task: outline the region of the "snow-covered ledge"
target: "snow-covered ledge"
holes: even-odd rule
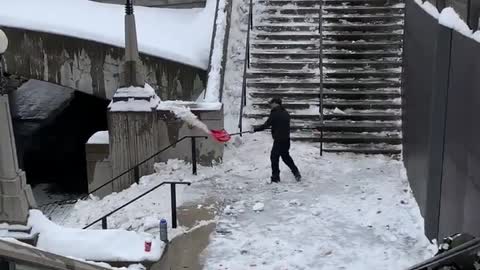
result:
[[[417,4],[429,14],[433,17],[438,20],[438,23],[442,25],[451,29],[455,30],[463,35],[472,39],[480,43],[480,30],[475,31],[469,28],[465,21],[460,17],[452,7],[447,7],[440,11],[432,4],[428,1],[422,2],[422,0],[415,0],[416,5]]]

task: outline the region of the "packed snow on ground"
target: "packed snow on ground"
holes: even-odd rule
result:
[[[58,34],[96,41],[124,48],[124,6],[120,5],[107,4],[86,0],[69,0],[67,5],[64,0],[45,0],[41,1],[24,0],[4,1],[0,10],[0,25]],[[208,65],[216,0],[208,0],[205,9],[161,9],[136,6],[135,11],[138,36],[139,50],[145,53],[207,70]]]
[[[109,144],[109,132],[107,131],[98,131],[91,136],[88,141],[87,144]]]
[[[191,167],[182,161],[174,160],[156,165],[156,174],[143,177],[139,185],[134,184],[128,190],[112,194],[102,199],[93,198],[77,203],[66,222],[72,226],[82,226],[98,218],[162,181],[192,181],[191,187],[178,187],[177,197],[179,205],[188,202],[201,202],[208,197],[224,203],[226,210],[219,213],[216,232],[211,237],[211,242],[205,254],[205,269],[244,269],[249,266],[258,269],[404,269],[433,255],[434,248],[424,236],[423,221],[408,184],[402,162],[383,156],[343,155],[327,154],[320,158],[318,147],[312,144],[292,143],[292,155],[303,174],[303,181],[298,183],[282,163],[281,184],[267,184],[270,174],[269,152],[271,145],[271,136],[267,133],[257,133],[235,139],[226,145],[224,163],[213,167],[199,167],[197,176],[191,175]],[[165,217],[171,225],[169,187],[163,187],[108,218],[109,228],[121,228],[158,234],[158,221]],[[181,229],[169,232],[174,235],[185,232]]]
[[[93,261],[108,262],[129,262],[158,261],[163,251],[165,244],[158,239],[149,234],[122,230],[83,230],[71,228],[65,228],[53,223],[38,210],[31,210],[29,216],[28,225],[32,227],[32,233],[39,233],[39,238],[37,243],[37,247],[43,250],[64,256],[69,256]],[[151,251],[147,253],[144,249],[146,240],[152,241]]]

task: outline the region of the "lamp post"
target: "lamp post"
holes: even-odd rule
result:
[[[35,201],[30,187],[26,182],[26,176],[24,172],[19,169],[15,144],[14,134],[12,125],[9,105],[8,92],[6,86],[6,81],[3,77],[3,56],[8,46],[8,40],[4,32],[0,29],[0,122],[0,223],[19,224],[26,224],[28,219],[29,209],[35,207]]]
[[[139,57],[136,27],[133,4],[133,0],[126,0],[125,7],[125,62],[123,66],[123,71],[120,78],[120,88],[133,86],[138,87],[144,87],[145,81],[141,68]]]

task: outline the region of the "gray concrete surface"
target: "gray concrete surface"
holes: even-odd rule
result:
[[[163,7],[174,8],[189,8],[204,7],[206,3],[206,0],[134,0],[135,5],[151,7],[160,7],[165,8]],[[92,0],[92,1],[122,5],[125,4],[125,0]]]

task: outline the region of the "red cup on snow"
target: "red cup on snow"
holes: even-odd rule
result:
[[[145,239],[144,248],[145,252],[149,252],[151,251],[152,241],[151,239],[147,239],[146,241]]]

